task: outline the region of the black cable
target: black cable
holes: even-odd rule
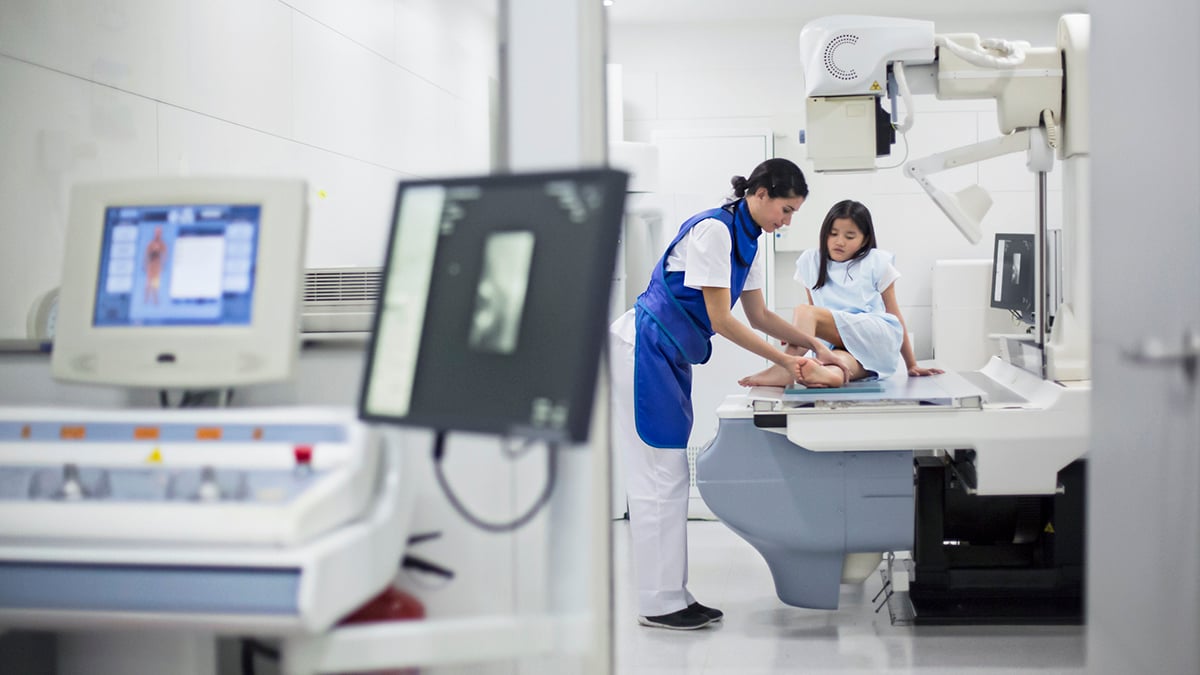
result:
[[[412,535],[408,537],[407,544],[408,546],[412,546],[432,540],[440,538],[442,535],[442,531],[433,531],[435,532],[430,532]]]
[[[547,475],[545,487],[542,493],[528,511],[512,521],[505,523],[495,523],[482,520],[468,511],[451,488],[445,476],[442,461],[445,450],[445,432],[439,430],[435,435],[433,453],[435,473],[439,484],[451,505],[463,518],[473,525],[488,532],[499,533],[515,531],[529,522],[548,502],[555,483],[556,465],[558,448],[556,443],[547,442]]]
[[[207,407],[231,407],[236,389],[228,388],[223,390],[183,390],[179,401],[176,405],[171,405],[169,390],[163,389],[158,390],[160,407],[167,408],[175,407],[180,408]]]
[[[270,660],[278,662],[280,658],[280,654],[279,650],[252,639],[247,638],[241,640],[241,652],[240,657],[242,675],[254,675],[255,671],[255,656],[260,655]]]
[[[401,562],[401,568],[407,569],[411,569],[436,575],[448,579],[452,579],[456,576],[454,571],[413,555],[405,554]]]
[[[241,642],[240,659],[240,663],[242,675],[255,675],[254,658],[254,653],[246,639]]]

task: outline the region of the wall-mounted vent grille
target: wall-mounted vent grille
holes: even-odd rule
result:
[[[338,269],[315,269],[305,270],[304,304],[317,304],[365,303],[374,304],[378,298],[382,274],[382,270],[378,268],[350,269]]]
[[[827,71],[835,78],[846,81],[852,81],[858,79],[858,73],[854,68],[842,69],[835,61],[836,50],[845,45],[856,45],[859,40],[858,36],[851,34],[842,34],[829,41],[824,50],[823,60]]]
[[[380,291],[382,272],[381,268],[323,268],[306,270],[301,321],[301,331],[306,334],[365,334],[371,330],[374,310]]]

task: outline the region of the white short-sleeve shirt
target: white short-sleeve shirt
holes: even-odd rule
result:
[[[667,271],[684,271],[684,286],[691,288],[714,287],[730,288],[732,241],[728,227],[718,219],[710,218],[697,223],[672,250],[667,261]],[[756,290],[762,288],[765,275],[765,264],[760,245],[756,253],[743,290]]]

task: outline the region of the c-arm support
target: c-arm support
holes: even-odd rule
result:
[[[929,179],[929,175],[1017,152],[1028,151],[1027,166],[1032,173],[1049,172],[1054,162],[1053,152],[1047,142],[1044,128],[1018,130],[1004,136],[938,153],[906,164],[903,170],[919,184],[965,237],[973,244],[978,243],[982,237],[981,221],[992,205],[991,197],[978,185],[973,184],[951,195],[934,185]]]

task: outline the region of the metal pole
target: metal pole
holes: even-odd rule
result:
[[[1049,249],[1047,175],[1046,171],[1038,171],[1037,176],[1037,232],[1039,265],[1038,270],[1038,292],[1035,309],[1038,337],[1038,344],[1041,354],[1041,377],[1046,378],[1049,374],[1047,355],[1049,340],[1049,328],[1048,313],[1051,306],[1049,275],[1050,268]]]

